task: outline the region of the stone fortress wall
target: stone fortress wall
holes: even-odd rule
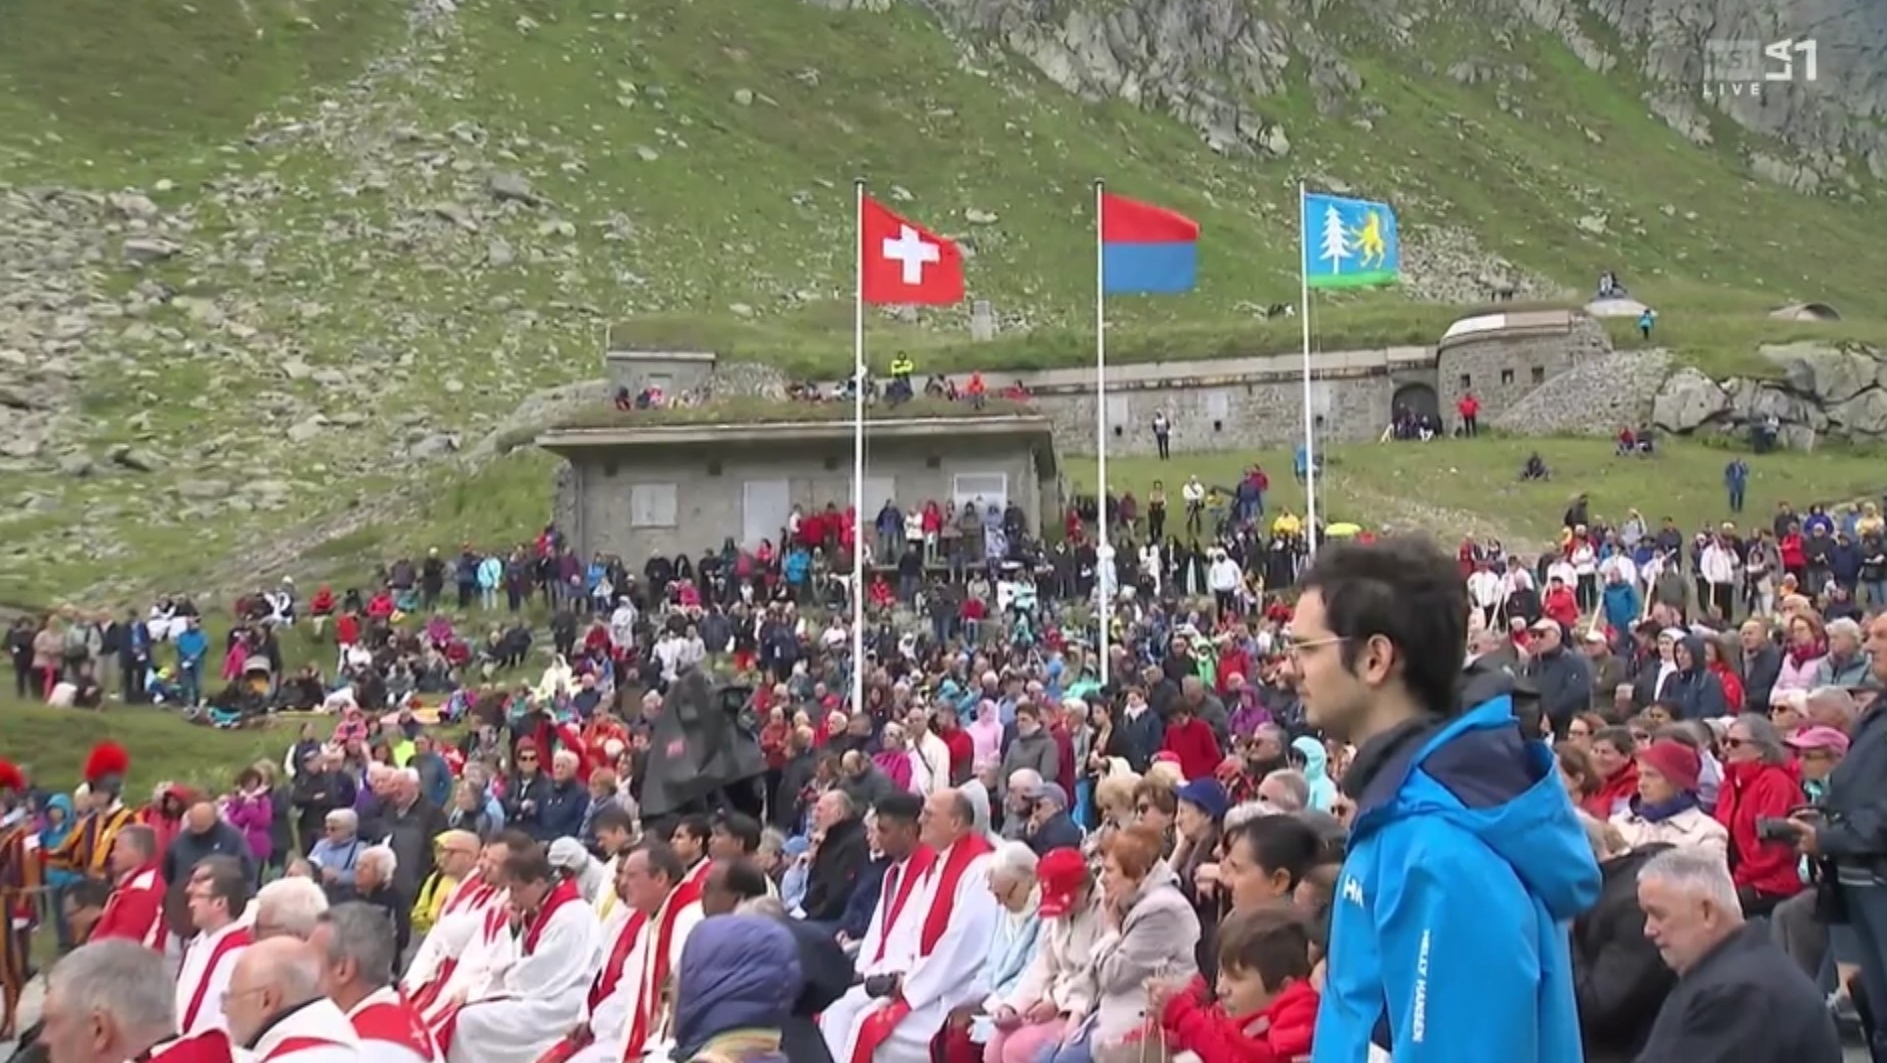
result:
[[[1479,315],[1456,322],[1433,346],[1313,352],[1307,402],[1301,354],[1108,365],[1104,409],[1098,412],[1094,367],[984,374],[992,394],[1018,381],[1031,393],[1031,404],[1051,420],[1058,452],[1089,455],[1097,450],[1097,412],[1104,415],[1109,454],[1132,456],[1157,452],[1150,422],[1161,411],[1173,422],[1172,445],[1179,450],[1216,451],[1291,446],[1304,437],[1304,407],[1311,408],[1319,439],[1334,442],[1374,441],[1383,435],[1397,406],[1438,414],[1452,431],[1457,401],[1470,390],[1481,400],[1483,425],[1519,435],[1614,435],[1621,427],[1651,424],[1670,433],[1735,431],[1772,413],[1781,419],[1785,444],[1803,449],[1826,437],[1871,441],[1887,438],[1887,352],[1852,344],[1799,343],[1764,347],[1760,352],[1779,367],[1777,380],[1710,379],[1691,367],[1674,371],[1672,354],[1653,345],[1615,349],[1600,322],[1579,310],[1547,310]],[[733,365],[717,366],[712,353],[624,351],[608,354],[609,386],[637,390],[654,383],[673,393],[711,383],[718,392]],[[919,361],[920,378],[935,370]]]

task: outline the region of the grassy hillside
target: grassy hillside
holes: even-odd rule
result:
[[[1252,104],[1290,134],[1283,159],[1215,155],[1189,127],[1124,104],[1077,100],[989,44],[949,34],[918,4],[843,13],[783,0],[470,0],[448,14],[394,0],[211,0],[129,8],[96,0],[0,0],[0,183],[142,191],[183,251],[138,273],[120,267],[117,243],[136,229],[103,208],[16,250],[0,232],[0,259],[30,271],[27,305],[111,304],[80,338],[74,401],[48,423],[59,462],[9,464],[0,530],[0,599],[226,576],[286,555],[353,556],[399,529],[516,538],[543,514],[543,463],[523,457],[482,473],[435,458],[473,443],[532,390],[594,375],[603,338],[712,348],[809,374],[841,372],[850,355],[851,179],[861,175],[893,207],[964,241],[972,296],[994,301],[1004,336],[974,348],[955,313],[872,318],[869,343],[879,360],[913,349],[922,369],[1079,364],[1091,355],[1092,181],[1196,215],[1204,226],[1200,291],[1184,298],[1114,300],[1109,351],[1121,359],[1294,350],[1299,323],[1254,321],[1255,307],[1295,300],[1297,180],[1393,200],[1415,274],[1409,291],[1320,299],[1314,320],[1319,347],[1430,341],[1462,308],[1408,297],[1461,291],[1460,274],[1504,273],[1529,279],[1529,290],[1577,300],[1608,267],[1661,310],[1660,340],[1719,372],[1748,370],[1758,341],[1823,336],[1887,340],[1887,215],[1860,193],[1811,200],[1746,179],[1729,129],[1713,151],[1688,146],[1648,115],[1629,76],[1589,72],[1554,42],[1476,11],[1413,23],[1411,42],[1386,42],[1359,9],[1333,4],[1316,26],[1363,79],[1340,113],[1319,114],[1305,85]],[[1769,306],[1809,297],[1835,303],[1850,319],[1834,327],[1767,322]],[[154,280],[183,296],[130,315],[114,308]],[[130,472],[114,455],[129,447],[156,456],[157,472]],[[0,303],[0,348],[30,349],[38,336],[10,340]]]

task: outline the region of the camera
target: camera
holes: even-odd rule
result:
[[[1767,817],[1758,817],[1755,823],[1756,837],[1763,842],[1786,842],[1793,843],[1799,835],[1799,831],[1794,822],[1787,818]]]

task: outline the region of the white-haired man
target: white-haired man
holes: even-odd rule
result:
[[[298,877],[286,877],[264,885],[257,893],[253,906],[254,914],[251,930],[254,939],[261,940],[277,937],[292,937],[306,941],[322,913],[329,907],[328,897],[321,887],[310,879]]]
[[[402,892],[396,885],[399,874],[399,857],[389,845],[371,846],[361,854],[356,867],[355,885],[351,898],[385,910],[396,933],[396,948],[402,956],[410,943],[411,919],[409,895]]]
[[[344,1013],[322,994],[323,966],[320,955],[301,940],[277,938],[252,945],[237,963],[227,994],[228,1029],[231,1039],[246,1052],[246,1063],[364,1063],[359,1039]]]
[[[419,884],[432,872],[434,864],[433,839],[447,829],[444,813],[422,795],[420,773],[412,767],[396,770],[389,781],[383,802],[383,812],[380,818],[386,845],[393,850],[398,860],[393,886],[409,905],[417,893]]]
[[[1745,922],[1733,879],[1719,851],[1675,847],[1653,857],[1638,873],[1638,899],[1645,916],[1645,932],[1679,980],[1665,999],[1640,1058],[1648,1060],[1723,1059],[1833,1061],[1843,1058],[1839,1038],[1820,994],[1796,964],[1789,962],[1765,927]]]
[[[393,945],[392,928],[383,910],[361,903],[345,903],[323,913],[308,943],[321,959],[324,968],[322,988],[325,995],[346,1014],[361,1042],[363,1059],[378,1063],[440,1063],[441,1055],[421,1015],[400,995],[392,980],[398,954]]]
[[[220,1029],[185,1038],[174,1038],[176,1011],[169,966],[162,954],[136,941],[117,937],[84,945],[57,962],[48,979],[38,1044],[46,1050],[50,1063],[122,1063],[129,1059],[148,1063],[231,1063],[232,1053],[228,1036]]]

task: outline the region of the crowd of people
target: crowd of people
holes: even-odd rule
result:
[[[18,915],[3,958],[9,1027],[31,964],[22,928],[43,916],[59,945],[39,1036],[56,1063],[319,1052],[488,1063],[609,1063],[630,1059],[1106,1063],[1179,1057],[1220,1060],[1839,1060],[1842,1030],[1887,1056],[1870,1004],[1887,998],[1887,771],[1874,699],[1887,672],[1887,633],[1869,560],[1883,532],[1874,507],[1779,514],[1756,532],[1603,521],[1575,499],[1559,548],[1521,559],[1497,543],[1465,541],[1451,557],[1415,540],[1333,541],[1310,557],[1298,517],[1265,510],[1263,469],[1219,497],[1189,482],[1171,529],[1163,489],[1076,504],[1058,545],[972,513],[981,556],[933,564],[945,523],[891,503],[867,526],[837,508],[796,515],[776,550],[727,549],[644,564],[577,557],[554,528],[514,551],[395,561],[371,596],[278,588],[244,602],[225,654],[270,665],[272,699],[287,687],[278,639],[303,627],[333,641],[335,669],[312,666],[302,703],[317,709],[283,759],[245,766],[220,796],[165,782],[127,802],[127,752],[96,749],[78,794],[45,794],[17,771],[0,770],[0,898]],[[204,627],[190,603],[166,600],[148,617],[57,617],[25,638],[28,689],[41,694],[117,665],[147,675],[180,674]],[[854,553],[920,557],[919,579],[872,577],[865,659],[854,659],[847,612],[802,591]],[[753,766],[681,788],[675,772],[708,764],[694,739],[708,673],[731,681]],[[548,607],[551,665],[536,682],[509,683],[534,638],[525,605]],[[1083,600],[1100,593],[1112,606],[1104,661]],[[447,613],[498,623],[484,640],[456,634]],[[82,654],[41,655],[75,626],[87,629]],[[1098,520],[1111,524],[1112,571],[1094,547]],[[989,528],[1027,548],[989,554]]]

